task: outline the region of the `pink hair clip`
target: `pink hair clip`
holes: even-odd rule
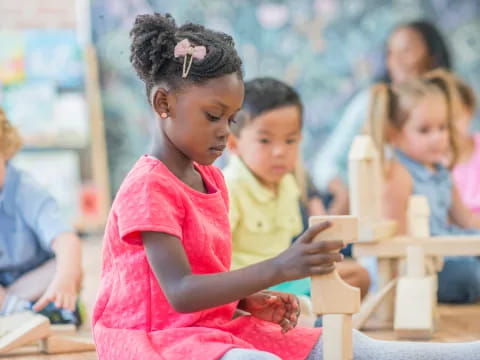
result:
[[[194,58],[200,60],[204,59],[207,51],[205,46],[192,46],[188,39],[184,39],[177,44],[174,49],[174,56],[179,57],[183,56],[184,58],[183,69],[182,74],[182,78],[186,78],[189,72]],[[187,60],[189,54],[190,55],[190,59],[187,67]]]

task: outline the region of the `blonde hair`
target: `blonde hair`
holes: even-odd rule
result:
[[[449,133],[449,138],[451,157],[451,167],[454,163],[458,155],[458,137],[453,122],[457,115],[460,107],[460,99],[453,76],[448,72],[442,69],[436,69],[426,74],[420,78],[393,85],[389,85],[382,83],[375,85],[372,89],[368,117],[367,132],[372,138],[380,153],[382,168],[387,171],[386,166],[384,150],[392,131],[398,131],[402,129],[410,116],[410,112],[414,106],[426,96],[432,94],[440,94],[445,97],[447,104],[447,126]]]
[[[475,93],[472,87],[470,86],[465,82],[459,78],[456,78],[456,83],[459,96],[462,103],[462,104],[474,113],[477,107],[477,103]]]
[[[22,141],[20,136],[16,128],[11,125],[6,116],[2,108],[0,108],[0,154],[7,160],[11,159],[20,149],[22,145]]]

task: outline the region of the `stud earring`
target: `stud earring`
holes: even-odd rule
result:
[[[162,112],[160,115],[160,116],[162,119],[166,119],[168,116],[169,115],[165,112]]]

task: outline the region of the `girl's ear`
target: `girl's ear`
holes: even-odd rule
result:
[[[230,134],[227,140],[227,149],[228,149],[230,153],[237,155],[238,155],[238,139],[232,134]]]
[[[169,97],[169,92],[165,89],[160,87],[155,89],[155,92],[152,97],[152,106],[156,114],[161,118],[165,118],[170,116]]]

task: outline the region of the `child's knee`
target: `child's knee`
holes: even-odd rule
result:
[[[224,356],[220,360],[280,360],[280,358],[273,354],[261,351],[256,350],[246,349],[235,348],[226,352]]]
[[[359,264],[357,264],[357,266],[356,275],[358,279],[359,287],[365,291],[365,293],[367,292],[370,286],[371,282],[369,273],[367,269]]]

